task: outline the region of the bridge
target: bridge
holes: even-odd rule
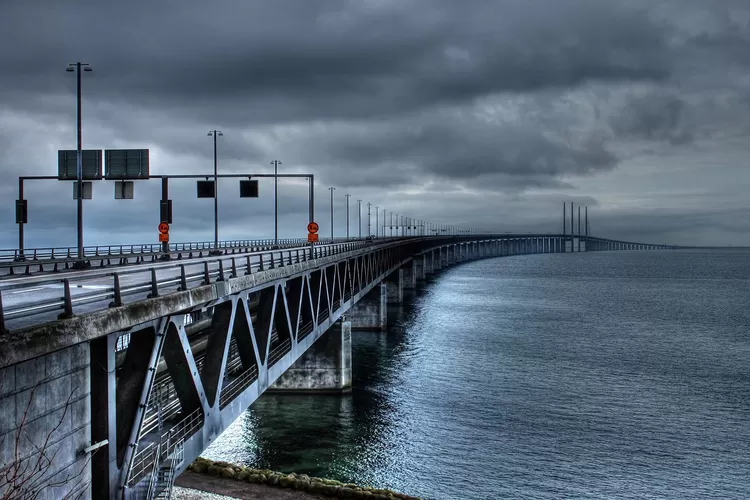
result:
[[[79,258],[74,249],[33,249],[0,251],[0,469],[12,470],[30,488],[44,489],[40,498],[62,498],[66,493],[89,490],[92,498],[151,498],[168,496],[175,478],[265,391],[347,391],[351,386],[351,330],[387,328],[387,304],[402,302],[405,289],[414,289],[428,277],[448,267],[471,260],[524,254],[667,249],[672,247],[565,234],[458,234],[327,240],[311,245],[302,240],[269,240],[214,243],[86,247],[84,269],[72,269]],[[42,473],[26,464],[42,464]]]

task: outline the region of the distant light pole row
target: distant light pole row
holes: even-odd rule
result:
[[[386,225],[390,226],[388,236],[393,237],[395,228],[395,236],[424,235],[449,235],[490,233],[493,231],[481,231],[474,229],[463,228],[455,225],[445,225],[412,218],[382,209],[382,220],[380,216],[380,207],[375,204],[375,234],[373,235],[371,225],[373,203],[367,202],[367,236],[382,237],[386,237]],[[336,188],[332,186],[328,188],[330,192],[330,207],[331,239],[334,240],[334,192]],[[350,216],[349,205],[351,194],[344,193],[346,210],[346,239],[350,239]],[[362,200],[357,198],[358,226],[358,238],[362,238]]]

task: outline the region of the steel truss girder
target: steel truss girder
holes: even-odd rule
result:
[[[317,270],[304,272],[231,295],[193,309],[213,308],[210,330],[200,366],[185,332],[184,316],[187,311],[152,322],[142,330],[132,332],[126,358],[149,352],[148,363],[142,361],[127,372],[122,371],[115,389],[119,398],[130,402],[129,406],[121,405],[116,414],[118,434],[128,436],[127,440],[120,438],[118,450],[122,457],[116,471],[117,481],[110,488],[118,487],[124,497],[140,498],[145,491],[142,484],[148,473],[136,478],[134,472],[150,471],[152,467],[142,465],[157,444],[163,448],[156,451],[154,461],[166,456],[175,442],[161,442],[172,432],[141,434],[145,415],[153,390],[159,359],[164,359],[179,402],[179,417],[201,422],[187,434],[182,435],[185,459],[175,472],[180,472],[280,376],[336,321],[355,303],[375,286],[410,259],[409,252],[390,249],[379,249],[370,253],[349,258],[342,262],[328,264]],[[241,373],[254,372],[256,377],[229,399],[223,402],[222,394],[227,380],[232,340],[236,343]],[[260,294],[255,316],[248,305],[253,294]],[[272,343],[277,346],[272,353]]]
[[[406,246],[402,248],[376,248],[372,252],[350,256],[340,262],[326,263],[317,269],[307,270],[228,295],[186,311],[145,324],[141,330],[131,332],[131,349],[140,351],[141,359],[148,350],[148,363],[141,361],[126,372],[122,371],[116,385],[116,398],[122,402],[114,419],[119,438],[117,450],[122,455],[114,470],[109,460],[110,471],[115,470],[117,479],[110,487],[119,486],[124,497],[139,497],[143,493],[139,486],[147,476],[135,477],[134,468],[146,459],[149,448],[158,444],[168,451],[156,453],[155,462],[165,457],[179,439],[184,447],[184,461],[177,466],[177,475],[296,361],[318,338],[354,304],[388,276],[410,261],[417,249]],[[153,431],[142,434],[144,418],[152,397],[157,365],[163,357],[174,388],[179,409],[165,432]],[[430,268],[440,268],[450,261],[456,262],[489,254],[488,249],[480,245],[464,245],[460,248],[442,245],[424,253],[432,256]],[[213,313],[202,353],[194,352],[185,330],[185,313],[212,308]],[[504,254],[503,245],[496,245],[493,253]],[[190,419],[190,427],[180,423]],[[174,441],[164,443],[164,436]],[[140,335],[146,340],[136,340]]]

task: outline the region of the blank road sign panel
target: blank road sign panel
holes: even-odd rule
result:
[[[21,223],[25,224],[28,223],[28,219],[27,200],[16,200],[16,223],[21,224]]]
[[[240,198],[256,198],[259,196],[258,181],[256,180],[240,180]]]
[[[82,178],[85,180],[100,180],[102,177],[102,157],[101,150],[82,150]],[[58,150],[58,180],[77,180],[77,150]]]
[[[214,181],[197,181],[197,198],[214,198],[215,194],[215,190]]]
[[[83,199],[92,199],[92,182],[82,182],[83,194]],[[73,185],[73,199],[78,200],[78,184],[76,181]]]
[[[134,181],[115,181],[115,199],[133,199],[134,195]]]
[[[167,233],[160,233],[159,236],[159,242],[164,243],[168,243],[169,241],[169,234]]]
[[[309,233],[308,236],[308,242],[312,243],[320,241],[319,240],[319,235],[316,233]]]
[[[147,179],[149,176],[149,149],[112,149],[104,151],[105,173],[105,179]]]

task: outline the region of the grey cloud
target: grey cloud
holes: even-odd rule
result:
[[[687,104],[681,97],[664,92],[653,92],[645,95],[638,96],[628,100],[626,104],[617,112],[613,125],[613,130],[616,135],[655,141],[667,142],[675,146],[693,141],[693,134],[685,120]]]
[[[95,73],[87,75],[86,94],[92,100],[127,102],[130,106],[158,109],[194,120],[220,114],[225,123],[264,123],[324,117],[354,117],[393,114],[441,103],[457,103],[502,91],[520,91],[580,85],[588,81],[660,80],[668,76],[668,50],[663,30],[641,11],[581,0],[565,3],[536,0],[533,10],[511,2],[481,1],[469,9],[456,2],[408,2],[397,8],[367,9],[357,2],[324,1],[287,2],[279,9],[262,2],[230,3],[182,3],[179,10],[149,3],[149,9],[137,9],[131,4],[76,3],[77,9],[54,2],[36,2],[33,8],[23,1],[4,5],[3,31],[8,38],[22,39],[32,19],[37,35],[34,44],[3,53],[0,60],[5,68],[0,83],[11,95],[26,96],[30,92],[57,93],[70,84],[63,84],[62,61],[81,56],[95,66]]]

